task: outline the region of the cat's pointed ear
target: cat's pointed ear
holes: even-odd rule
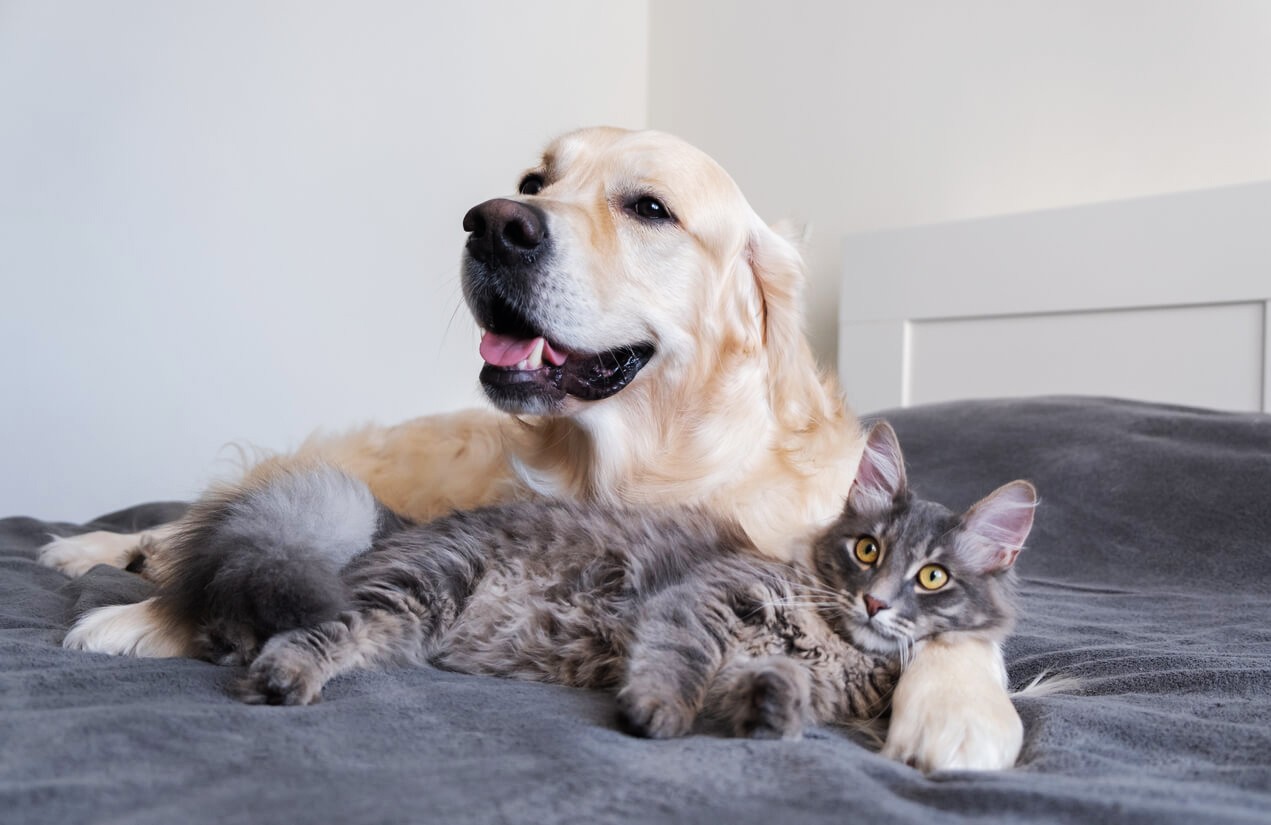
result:
[[[1005,570],[1013,564],[1031,530],[1038,501],[1036,489],[1027,481],[1017,480],[1002,486],[971,507],[963,517],[963,526],[956,540],[955,552],[978,573],[987,573]]]
[[[848,508],[858,512],[866,512],[890,509],[896,501],[907,492],[907,482],[903,456],[896,433],[887,422],[883,421],[874,425],[867,436],[866,443],[847,501]]]

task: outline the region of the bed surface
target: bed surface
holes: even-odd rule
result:
[[[175,517],[181,505],[151,503],[79,526],[14,517],[0,521],[0,814],[4,823],[120,822],[657,822],[976,821],[1261,822],[1271,817],[1271,416],[1230,414],[1108,400],[1045,398],[935,405],[891,412],[917,492],[959,509],[1013,477],[1036,481],[1043,499],[1032,538],[1020,561],[1023,618],[1006,651],[1013,686],[1047,670],[1083,677],[1079,693],[1016,700],[1027,730],[1020,767],[1003,773],[952,772],[928,777],[877,756],[838,728],[818,728],[801,742],[747,741],[702,735],[658,743],[635,739],[618,732],[609,695],[421,668],[353,674],[332,681],[319,705],[301,708],[253,707],[235,703],[224,691],[235,670],[189,660],[140,660],[64,651],[57,644],[76,610],[145,595],[145,584],[128,573],[99,567],[75,583],[33,561],[48,532],[140,528]]]

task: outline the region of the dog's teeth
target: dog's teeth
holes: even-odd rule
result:
[[[529,369],[538,369],[542,366],[545,341],[541,336],[536,340],[534,348],[529,355],[526,362]]]
[[[527,370],[530,368],[528,359],[519,362],[515,365],[515,369],[520,370]]]

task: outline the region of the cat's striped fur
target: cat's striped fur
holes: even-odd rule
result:
[[[453,514],[423,525],[406,525],[379,506],[358,482],[332,469],[282,473],[235,498],[212,502],[176,546],[187,557],[161,591],[159,604],[196,620],[202,653],[217,661],[250,663],[237,691],[249,703],[302,704],[316,701],[328,680],[350,669],[388,663],[429,663],[456,670],[616,690],[622,719],[633,732],[655,738],[685,734],[701,715],[721,719],[738,735],[797,738],[808,723],[860,719],[882,711],[906,649],[933,634],[965,632],[1000,639],[1010,625],[1010,564],[1032,522],[1032,487],[1020,482],[1006,486],[962,516],[909,495],[894,432],[882,424],[875,428],[842,518],[810,542],[803,563],[782,563],[763,558],[740,528],[695,509],[617,509],[560,501],[522,502]],[[942,594],[914,593],[913,567],[937,558],[956,584]],[[850,550],[867,530],[883,550],[876,563],[862,564]],[[304,576],[287,574],[304,560]]]

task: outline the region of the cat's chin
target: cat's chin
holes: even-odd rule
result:
[[[869,625],[854,625],[850,633],[853,644],[866,652],[881,654],[895,655],[898,649],[910,645],[908,638],[899,634],[893,635],[888,635]]]

